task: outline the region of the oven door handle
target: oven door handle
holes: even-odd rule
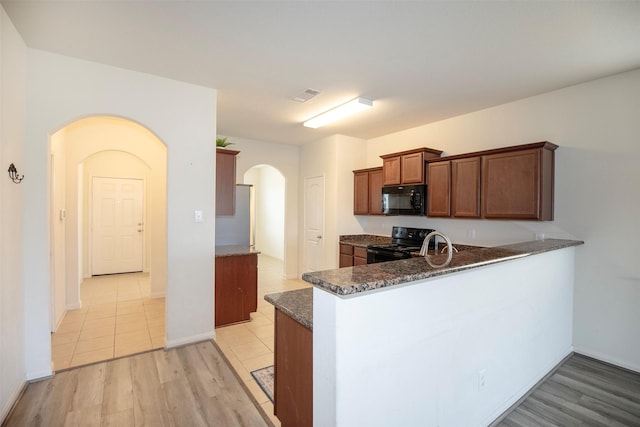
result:
[[[367,252],[374,254],[376,254],[388,256],[396,258],[403,259],[406,255],[403,253],[391,251],[382,250],[378,250],[370,248],[369,249],[368,247]]]

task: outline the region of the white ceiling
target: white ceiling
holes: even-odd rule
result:
[[[337,133],[367,139],[640,67],[640,1],[203,1],[52,1],[2,1],[4,8],[29,47],[157,75],[218,89],[218,134],[266,141],[300,144]],[[345,121],[318,129],[304,128],[300,122],[358,95],[373,99],[375,107]],[[303,105],[290,99],[310,87],[322,93]]]

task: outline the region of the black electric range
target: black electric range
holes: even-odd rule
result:
[[[395,226],[392,229],[392,240],[390,244],[368,246],[367,251],[367,264],[410,258],[412,252],[419,252],[423,243],[425,237],[430,233],[436,230],[430,229],[426,229]],[[429,243],[429,250],[435,247],[435,239],[431,239]]]

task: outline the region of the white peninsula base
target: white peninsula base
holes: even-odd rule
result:
[[[575,247],[569,247],[379,290],[343,298],[315,287],[313,293],[313,400],[314,426],[422,426],[484,426],[489,424],[522,396],[572,351],[573,288]]]

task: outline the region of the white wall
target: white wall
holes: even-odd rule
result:
[[[139,123],[148,129],[166,145],[168,150],[167,213],[167,345],[172,346],[213,337],[214,225],[215,163],[216,91],[211,89],[35,50],[29,50],[25,167],[31,177],[24,185],[25,203],[25,252],[30,255],[25,261],[26,305],[26,362],[28,379],[50,375],[49,298],[48,286],[49,276],[48,163],[50,134],[80,118],[96,115],[120,116]],[[204,210],[204,223],[193,223],[193,210]]]
[[[255,219],[255,248],[264,254],[284,261],[285,211],[285,180],[281,173],[273,167],[266,165],[253,167],[244,174],[244,184],[253,184],[255,207],[254,211]]]
[[[578,351],[640,372],[640,265],[637,260],[640,231],[640,198],[638,194],[640,170],[636,165],[640,152],[640,69],[496,107],[370,140],[367,149],[368,166],[379,165],[379,154],[422,146],[444,150],[447,155],[547,140],[559,145],[556,155],[555,220],[551,222],[456,220],[404,217],[368,218],[363,222],[366,233],[389,234],[392,224],[435,227],[460,243],[494,244],[535,239],[535,232],[542,232],[548,237],[574,238],[584,240],[587,244],[578,251],[576,262],[575,323],[574,345]],[[469,230],[476,230],[476,239],[469,238]]]
[[[27,51],[26,46],[0,5],[0,172],[0,254],[0,423],[5,417],[24,384],[26,376],[25,357],[24,277],[22,269],[23,259],[23,223],[25,183],[31,178],[31,171],[25,164],[22,146],[24,138],[25,115]],[[24,182],[17,185],[10,181],[7,174],[10,163],[14,163],[20,174],[25,174]]]
[[[55,332],[62,321],[67,309],[66,298],[66,213],[67,209],[66,200],[66,147],[60,137],[61,132],[58,132],[51,137],[51,146],[50,150],[51,158],[50,166],[52,179],[50,183],[51,213],[51,222],[50,226],[52,251],[51,256],[52,281],[51,285],[52,289],[52,326],[51,331]],[[60,212],[64,212],[63,217]]]
[[[133,177],[145,179],[145,271],[152,271],[150,279],[152,296],[164,296],[166,289],[167,252],[166,241],[166,188],[167,150],[160,140],[148,130],[136,123],[117,117],[98,116],[78,120],[61,129],[52,136],[52,154],[55,154],[53,141],[58,149],[63,146],[65,155],[65,169],[55,176],[53,180],[65,182],[66,236],[66,269],[67,309],[80,307],[79,286],[83,277],[90,277],[90,242],[89,238],[91,175]],[[78,254],[81,254],[82,264],[78,265]],[[83,193],[78,194],[80,186]]]
[[[284,240],[284,276],[289,279],[301,277],[298,266],[299,258],[298,226],[299,222],[298,212],[299,206],[299,147],[286,144],[280,144],[251,140],[234,137],[229,137],[229,141],[235,144],[229,148],[240,151],[236,158],[236,179],[238,183],[243,183],[245,173],[253,167],[260,165],[268,165],[273,167],[281,173],[285,181]]]
[[[325,225],[323,241],[323,257],[322,264],[324,269],[337,268],[339,260],[338,239],[340,234],[355,234],[363,231],[353,214],[353,170],[365,167],[366,140],[339,135],[334,135],[329,137],[302,145],[300,157],[301,183],[300,211],[302,217],[304,210],[304,178],[319,176],[325,176],[325,198],[324,219]],[[304,252],[303,230],[304,224],[301,220],[300,231],[300,243]],[[301,262],[301,272],[306,271],[305,267]]]
[[[486,426],[507,409],[571,352],[574,257],[576,249],[572,247],[377,291],[341,298],[314,287],[313,318],[314,426]],[[479,388],[479,376],[484,370],[485,386]]]

